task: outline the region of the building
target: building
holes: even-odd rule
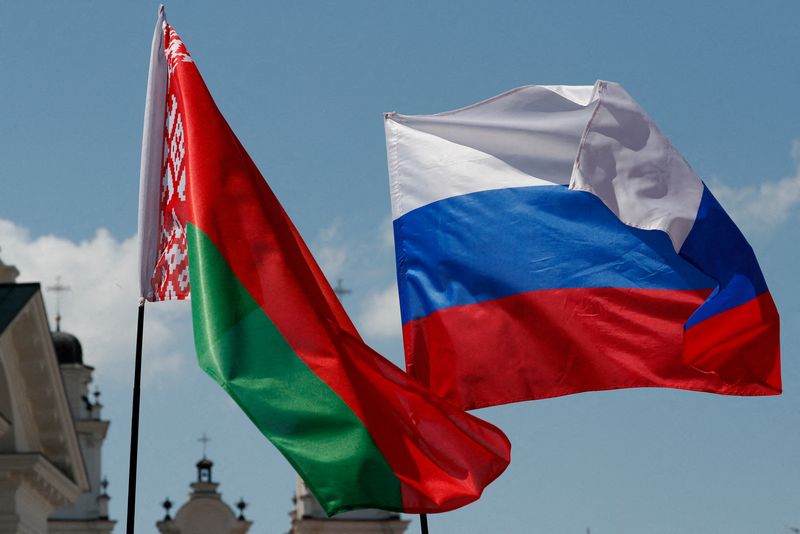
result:
[[[109,425],[100,415],[101,403],[89,399],[92,368],[84,364],[80,342],[73,336],[57,329],[51,334],[39,283],[16,283],[18,269],[0,262],[0,532],[11,534],[56,534],[111,533],[115,522],[108,518],[107,484],[102,480],[101,447]]]
[[[356,510],[342,513],[332,517],[328,517],[316,499],[304,483],[301,478],[297,477],[294,507],[290,513],[291,523],[291,529],[289,534],[403,534],[411,521],[401,519],[400,514],[374,509]]]
[[[59,326],[52,336],[79,443],[90,484],[89,490],[80,495],[76,502],[68,506],[60,507],[52,513],[48,521],[50,534],[87,533],[101,533],[106,534],[112,531],[115,522],[108,519],[108,502],[110,498],[107,493],[108,482],[103,478],[101,458],[102,446],[106,436],[110,422],[101,418],[102,405],[99,401],[99,391],[95,390],[91,401],[89,394],[93,368],[84,364],[82,358],[82,348],[77,338],[67,333],[61,332]]]
[[[197,480],[189,485],[191,489],[188,501],[179,508],[173,519],[170,514],[172,503],[168,498],[163,503],[166,513],[164,518],[156,524],[160,534],[246,534],[253,523],[245,519],[244,514],[245,504],[242,499],[236,505],[239,510],[238,517],[233,511],[222,499],[221,495],[217,490],[219,484],[213,481],[212,476],[213,463],[204,456],[197,464]]]

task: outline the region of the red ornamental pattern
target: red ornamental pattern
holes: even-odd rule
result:
[[[187,50],[173,29],[165,23],[164,32],[164,45],[170,80],[168,85],[164,135],[164,150],[161,183],[159,253],[153,278],[153,287],[157,300],[184,300],[190,296],[189,270],[185,222],[187,205],[186,198],[186,182],[187,178],[185,133],[179,101],[172,79],[177,65],[182,62],[193,62]]]

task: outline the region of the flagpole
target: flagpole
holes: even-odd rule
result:
[[[428,534],[427,514],[422,513],[421,515],[420,513],[420,520],[421,534]]]
[[[132,408],[130,454],[127,509],[126,534],[134,534],[136,487],[136,482],[138,455],[138,444],[140,401],[142,346],[145,299],[141,298],[139,303],[136,340],[135,363]]]

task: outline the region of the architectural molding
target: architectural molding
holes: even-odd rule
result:
[[[37,453],[15,453],[11,454],[0,454],[0,479],[10,483],[16,487],[24,483],[32,488],[47,501],[51,507],[64,506],[76,501],[83,492],[83,489],[67,476],[44,456]]]
[[[331,518],[327,519],[306,519],[296,520],[292,522],[291,534],[400,534],[404,532],[409,524],[408,520],[397,519],[371,520],[345,520]]]
[[[80,434],[89,434],[101,442],[105,440],[110,423],[108,420],[94,419],[83,419],[75,421],[75,425],[76,431]]]
[[[52,519],[48,521],[48,534],[110,534],[116,522],[107,519],[89,520],[76,520],[60,519],[54,520]]]

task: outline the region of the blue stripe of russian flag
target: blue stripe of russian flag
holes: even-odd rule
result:
[[[451,307],[477,303],[535,290],[574,288],[712,289],[716,283],[676,254],[665,232],[642,230],[625,225],[594,195],[560,186],[535,186],[483,191],[444,199],[413,210],[394,221],[402,323],[425,317],[436,311]]]
[[[422,318],[438,310],[495,299],[536,290],[566,288],[625,288],[677,290],[714,289],[711,299],[688,320],[686,328],[710,317],[745,303],[768,290],[751,248],[741,233],[710,192],[705,188],[695,225],[677,255],[666,233],[656,230],[642,230],[625,225],[594,195],[560,186],[534,186],[483,191],[444,199],[413,210],[394,221],[402,323]]]

